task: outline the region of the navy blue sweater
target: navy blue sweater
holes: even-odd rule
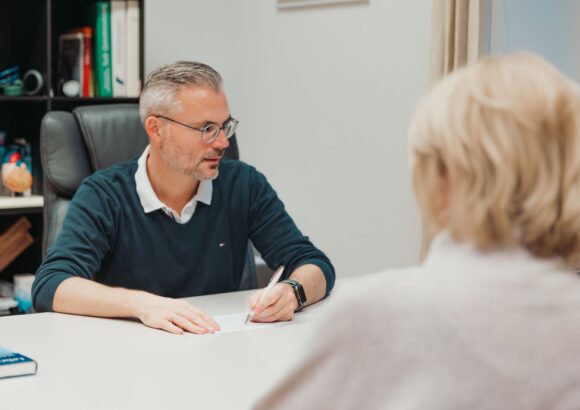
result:
[[[335,276],[334,269],[328,258],[299,231],[265,177],[252,167],[240,161],[222,160],[219,177],[214,181],[211,206],[198,202],[194,215],[186,224],[176,223],[161,210],[145,214],[136,191],[135,174],[138,163],[134,160],[97,172],[83,182],[72,201],[64,222],[62,230],[37,272],[32,291],[34,306],[37,311],[50,311],[56,289],[65,279],[75,276],[95,280],[106,285],[143,290],[164,296],[177,298],[239,290],[249,238],[271,269],[284,264],[286,277],[300,265],[314,264],[320,267],[326,277],[327,293],[333,288]]]

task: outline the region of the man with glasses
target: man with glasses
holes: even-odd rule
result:
[[[251,299],[250,308],[255,314],[253,320],[265,322],[292,320],[295,311],[324,297],[332,288],[335,276],[332,264],[298,229],[264,176],[247,164],[222,158],[238,123],[230,113],[220,74],[207,65],[193,62],[178,62],[155,69],[146,80],[140,99],[140,116],[151,142],[140,158],[96,173],[85,180],[72,201],[60,234],[37,273],[33,288],[35,309],[104,317],[136,317],[148,326],[174,333],[214,333],[220,327],[207,313],[177,298],[239,290],[248,241],[252,242],[271,268],[285,267],[284,280],[262,296],[258,291]]]

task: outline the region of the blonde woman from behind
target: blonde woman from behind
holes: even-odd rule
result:
[[[382,273],[369,284],[338,297],[337,308],[324,324],[303,363],[257,405],[257,409],[539,409],[580,409],[580,402],[580,279],[574,271],[580,259],[580,96],[577,86],[539,57],[525,53],[484,59],[443,79],[421,102],[409,127],[415,195],[424,220],[435,237],[423,266]]]

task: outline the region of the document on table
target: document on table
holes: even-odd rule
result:
[[[284,325],[290,322],[261,323],[249,322],[247,324],[243,324],[247,315],[247,311],[242,313],[216,316],[215,315],[214,320],[220,325],[221,329],[217,334],[222,333],[231,332],[260,329],[268,327]]]

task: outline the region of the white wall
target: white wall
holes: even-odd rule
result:
[[[214,64],[224,75],[233,115],[241,121],[238,134],[242,158],[266,174],[301,229],[331,257],[339,275],[359,274],[417,262],[420,237],[420,223],[412,198],[406,136],[408,122],[417,100],[427,90],[431,0],[398,1],[372,0],[366,5],[345,5],[277,11],[274,0],[167,0],[162,2],[148,1],[146,5],[146,71],[171,60],[190,58]]]
[[[226,37],[223,31],[225,23],[224,18],[227,2],[222,0],[145,0],[145,6],[145,40],[145,72],[148,73],[159,65],[179,60],[196,60],[209,64],[222,73],[225,68],[226,44]]]

